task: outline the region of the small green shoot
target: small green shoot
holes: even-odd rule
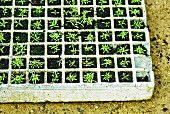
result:
[[[94,73],[92,72],[88,72],[90,73],[85,73],[87,74],[83,75],[84,82],[91,83],[96,82],[94,79]]]
[[[42,62],[39,60],[33,59],[35,60],[30,60],[29,64],[32,69],[37,68],[42,68],[44,64],[44,62]]]
[[[120,46],[117,51],[117,54],[128,54],[129,49],[127,49],[127,45],[123,46]]]
[[[11,81],[12,84],[18,84],[23,83],[24,79],[25,80],[24,76],[25,78],[25,74],[23,73],[19,74],[12,74]]]
[[[38,80],[39,81],[40,81],[39,76],[40,78],[40,75],[34,72],[32,72],[31,75],[30,80],[28,80],[33,82],[33,84],[36,84]]]
[[[6,80],[4,79],[8,77],[5,75],[7,74],[3,73],[2,74],[0,77],[0,85],[3,84],[4,84],[4,82],[2,82]]]
[[[65,79],[67,80],[72,83],[72,82],[77,80],[77,74],[75,73],[69,73],[69,76]]]
[[[24,62],[23,64],[24,59],[20,58],[13,58],[12,61],[12,65],[14,68],[18,67],[20,69],[23,65],[24,67]]]

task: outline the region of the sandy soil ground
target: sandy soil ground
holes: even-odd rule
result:
[[[149,28],[150,28],[151,50],[151,54],[153,61],[153,68],[155,75],[155,83],[156,85],[153,97],[152,99],[147,101],[129,102],[102,102],[80,103],[24,103],[4,104],[0,104],[0,114],[55,114],[170,114],[170,6],[169,8],[170,0],[146,0],[147,15]]]

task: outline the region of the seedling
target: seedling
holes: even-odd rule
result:
[[[89,46],[89,44],[86,44],[84,48],[84,49],[86,52],[93,51],[93,46]]]
[[[38,16],[41,16],[43,12],[43,8],[40,6],[41,7],[37,7],[33,12],[34,13]]]
[[[81,4],[84,5],[82,4],[87,4],[91,1],[87,0],[81,0]]]
[[[19,84],[24,82],[25,78],[24,79],[25,74],[21,73],[22,74],[12,74],[11,83],[14,84]]]
[[[123,28],[125,28],[126,25],[125,20],[120,20],[122,21],[118,21],[118,25],[119,25]]]
[[[33,72],[31,74],[30,80],[28,80],[33,82],[33,84],[35,84],[39,81],[40,81],[39,77],[41,76],[37,73]]]
[[[9,23],[4,20],[1,20],[0,23],[0,27],[4,27],[5,28],[7,23]]]
[[[83,66],[88,67],[90,67],[94,65],[94,61],[91,60],[91,58],[83,58],[82,61]]]
[[[89,72],[83,75],[84,82],[91,83],[92,83],[95,82],[93,83],[98,82],[94,80],[94,77],[95,73],[93,72]]]
[[[138,53],[136,54],[145,55],[146,53],[146,49],[143,49],[139,44],[138,47],[137,45],[135,49],[134,47],[134,52]]]
[[[128,34],[128,32],[126,31],[122,31],[121,33],[116,36],[118,36],[122,38],[122,39],[126,39]]]
[[[119,78],[120,82],[132,82],[133,80],[131,75],[127,72],[123,72],[120,76]]]
[[[29,63],[30,68],[34,69],[35,68],[41,68],[44,64],[44,62],[42,62],[39,60],[33,59],[35,60],[31,60]]]
[[[41,34],[40,32],[32,32],[31,35],[31,42],[38,42],[43,39],[41,37],[40,38]]]
[[[60,26],[58,24],[58,20],[50,20],[49,23],[49,28],[51,29],[55,28],[59,28]]]
[[[0,32],[0,42],[3,43],[3,41],[7,40],[4,38],[4,33]]]
[[[112,46],[108,44],[102,44],[102,48],[99,49],[103,51],[103,53],[110,53],[108,52],[112,49],[110,47]]]
[[[79,53],[79,48],[78,50],[74,44],[73,44],[68,47],[72,49],[70,50],[72,53],[72,55],[75,55],[78,51]]]
[[[15,55],[25,55],[27,50],[26,46],[24,45],[15,45],[14,48]]]
[[[135,8],[132,8],[128,11],[132,12],[130,13],[135,15],[136,18],[138,14],[139,15],[140,14],[140,10],[139,10]]]
[[[106,73],[102,75],[103,79],[104,80],[108,81],[109,83],[109,81],[112,77],[112,73],[111,75],[110,72],[104,72]]]
[[[104,59],[102,64],[101,65],[105,66],[107,68],[113,65],[114,63],[111,59],[107,58],[108,59]]]
[[[118,17],[125,15],[124,14],[124,10],[121,10],[119,7],[115,12],[115,14],[114,15]]]
[[[108,41],[108,37],[110,36],[110,32],[108,30],[107,32],[103,32],[101,36],[102,39]]]
[[[141,4],[141,0],[131,0],[131,3],[134,3]]]
[[[137,33],[135,34],[137,35],[133,35],[134,39],[143,39],[142,36],[143,38],[143,34]]]
[[[130,62],[129,57],[128,60],[125,56],[123,59],[122,57],[120,62],[121,63],[119,63],[121,67],[126,68],[131,64],[131,60]]]
[[[37,21],[32,23],[31,26],[32,26],[34,30],[41,30],[42,24],[41,25],[41,20],[37,20]]]
[[[22,18],[27,16],[28,9],[26,8],[19,8],[20,14],[17,16],[21,16]]]
[[[72,83],[72,82],[77,80],[77,74],[73,73],[69,73],[69,76],[65,79],[67,80]]]
[[[60,74],[57,72],[53,72],[52,75],[52,83],[56,83],[59,82],[60,78],[59,80],[60,77]]]
[[[118,5],[122,5],[122,0],[111,0],[114,1],[114,5],[117,6]]]
[[[50,37],[52,41],[56,42],[60,42],[61,38],[63,34],[60,32],[53,32],[49,34],[49,38]]]
[[[133,20],[133,22],[131,26],[135,29],[140,29],[145,26],[142,24],[145,23],[141,20]]]
[[[60,44],[55,44],[57,45],[53,45],[49,46],[52,51],[52,53],[58,53],[58,51],[61,51],[59,47]]]
[[[118,47],[117,54],[128,54],[129,50],[127,47],[127,45],[123,46]]]
[[[108,28],[110,27],[110,22],[101,22],[104,23],[105,27]]]
[[[0,76],[0,85],[3,84],[4,84],[5,78],[7,78],[6,74],[5,73],[1,73],[3,74]]]
[[[20,69],[23,65],[24,67],[24,62],[23,64],[24,59],[20,58],[13,58],[12,61],[12,66],[15,68],[19,67],[18,68]]]
[[[66,36],[66,37],[69,41],[70,42],[78,42],[79,38],[78,40],[78,34],[76,33],[71,33],[69,32]]]

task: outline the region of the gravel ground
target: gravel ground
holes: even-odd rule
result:
[[[155,82],[156,86],[155,89],[154,94],[151,100],[146,101],[126,102],[102,102],[80,103],[20,103],[4,104],[0,104],[0,114],[24,114],[22,113],[29,114],[170,114],[170,61],[170,10],[169,3],[170,5],[170,0],[146,0],[147,15],[148,23],[150,29],[151,49],[151,54],[153,61],[153,68],[155,75]]]

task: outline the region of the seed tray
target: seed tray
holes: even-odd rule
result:
[[[60,102],[83,101],[118,101],[141,100],[150,99],[153,93],[154,85],[154,75],[152,69],[152,60],[150,54],[150,46],[149,33],[146,21],[146,13],[144,0],[139,0],[135,2],[135,0],[91,0],[87,1],[81,0],[48,0],[30,4],[26,1],[16,0],[0,0],[0,85],[0,102]]]

